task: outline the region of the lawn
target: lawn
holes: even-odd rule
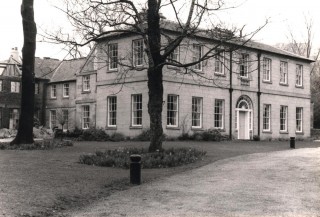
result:
[[[83,165],[78,163],[79,156],[84,153],[92,153],[98,150],[114,149],[118,147],[147,147],[149,142],[76,142],[73,147],[66,147],[52,150],[36,151],[6,150],[0,150],[0,216],[63,216],[64,210],[76,209],[85,206],[94,201],[99,200],[99,198],[106,197],[116,191],[122,190],[130,188],[129,181],[129,171],[127,170],[114,168]],[[228,141],[224,142],[197,142],[190,141],[186,142],[164,142],[164,148],[173,147],[191,147],[208,152],[203,161],[192,164],[174,168],[158,169],[144,169],[142,172],[142,181],[146,182],[166,176],[168,176],[201,166],[217,160],[245,154],[282,150],[289,149],[289,142],[244,142],[237,141],[232,142]],[[296,148],[309,147],[320,147],[320,143],[312,142],[302,142],[296,141]]]

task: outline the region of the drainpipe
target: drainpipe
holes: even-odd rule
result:
[[[230,51],[230,66],[229,70],[230,74],[230,78],[229,93],[229,103],[230,101],[229,106],[230,106],[229,113],[229,139],[232,140],[232,115],[233,111],[232,107],[233,109],[232,102],[232,94],[233,90],[232,85],[232,51]]]
[[[261,81],[260,82],[261,78],[261,52],[259,52],[258,55],[258,90],[257,94],[258,104],[258,135],[260,138],[260,126],[261,122],[260,120],[261,116],[260,114],[260,110],[261,104],[260,106],[261,101],[260,103],[261,97],[261,89],[260,85]]]

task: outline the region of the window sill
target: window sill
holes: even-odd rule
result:
[[[197,128],[198,127],[191,127],[191,130],[194,131],[203,131],[205,130],[201,127]]]
[[[289,134],[288,131],[281,131],[278,133],[283,134]]]
[[[262,80],[262,82],[268,84],[272,84],[272,81]]]
[[[261,132],[267,134],[272,134],[272,131],[268,131],[264,130]]]
[[[69,96],[63,96],[63,99],[69,99]]]
[[[279,85],[284,86],[290,86],[286,83],[279,83]]]
[[[166,129],[169,130],[180,130],[180,127],[176,126],[166,126]]]
[[[298,135],[304,135],[304,134],[303,130],[302,132],[296,132],[298,131],[294,132]]]
[[[225,73],[215,72],[214,71],[214,75],[220,77],[226,77],[226,74]]]
[[[106,126],[105,129],[108,130],[117,130],[117,126]]]
[[[87,94],[91,93],[91,90],[84,90],[83,89],[82,94]]]
[[[53,97],[55,98],[51,97],[50,100],[56,100],[57,98],[58,97]]]
[[[143,128],[142,125],[140,126],[130,126],[129,129],[142,129]]]
[[[295,85],[296,88],[304,89],[303,85],[299,86],[300,85]]]
[[[114,73],[118,71],[118,68],[114,69],[109,69],[108,68],[107,73]]]

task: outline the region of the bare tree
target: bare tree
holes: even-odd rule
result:
[[[236,29],[228,30],[222,27],[221,23],[217,23],[214,19],[216,18],[215,12],[227,8],[222,0],[191,0],[187,1],[183,0],[147,0],[143,1],[121,0],[103,0],[99,1],[85,0],[65,0],[66,9],[61,9],[67,15],[75,31],[75,35],[68,34],[61,30],[57,33],[48,33],[44,36],[53,41],[68,44],[75,50],[76,47],[88,45],[110,36],[117,34],[133,34],[141,37],[143,41],[146,55],[147,67],[136,67],[133,60],[128,62],[118,59],[118,64],[128,72],[134,70],[146,70],[148,78],[148,88],[149,92],[148,111],[150,119],[150,128],[151,140],[149,148],[150,152],[162,149],[163,130],[162,125],[163,89],[163,69],[165,65],[184,69],[179,71],[183,74],[194,75],[200,77],[205,76],[194,69],[209,59],[218,55],[222,52],[226,52],[237,49],[249,41],[254,34],[262,27],[251,33],[246,35],[241,33],[243,29]],[[172,54],[179,45],[191,39],[195,39],[198,37],[208,37],[214,39],[211,43],[205,44],[206,50],[201,57],[193,59],[190,61],[181,61],[174,59]],[[163,15],[172,12],[174,22],[164,20]],[[123,79],[126,73],[123,73],[119,76]]]
[[[22,79],[21,102],[21,110],[19,122],[18,132],[15,138],[10,144],[30,144],[34,142],[33,137],[34,98],[35,87],[34,78],[35,53],[36,47],[36,36],[37,32],[36,25],[34,19],[34,8],[33,10],[34,0],[22,0],[21,11],[23,28],[24,42],[22,53],[23,62],[22,65]]]

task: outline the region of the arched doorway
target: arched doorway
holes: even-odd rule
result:
[[[238,132],[238,139],[249,140],[250,138],[250,131],[252,131],[252,115],[253,111],[252,107],[252,103],[251,99],[247,96],[240,96],[238,100],[236,106],[236,117],[237,125],[236,125]]]

